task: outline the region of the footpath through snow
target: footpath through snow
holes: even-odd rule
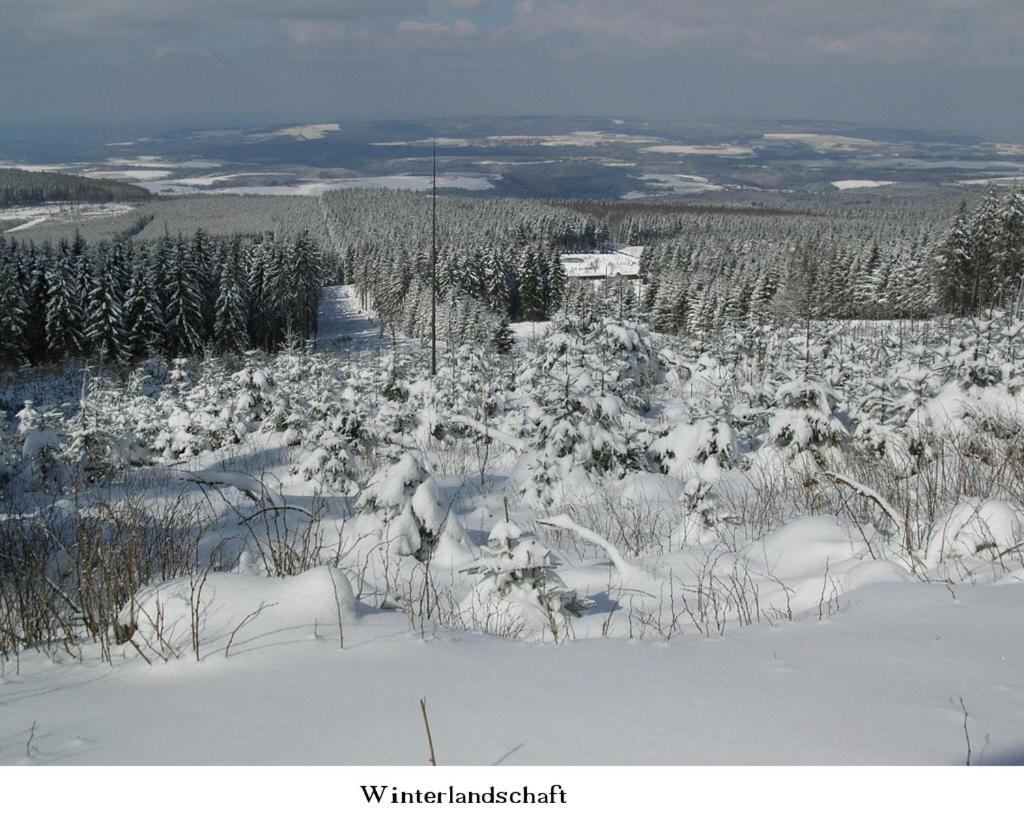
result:
[[[350,348],[378,347],[390,343],[388,338],[379,338],[380,325],[360,310],[358,297],[354,285],[331,285],[324,288],[318,315],[318,345],[322,348]]]

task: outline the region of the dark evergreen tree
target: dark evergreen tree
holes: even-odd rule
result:
[[[523,320],[531,321],[542,320],[544,316],[543,293],[538,269],[536,252],[532,247],[528,247],[523,251],[519,264],[519,291]]]

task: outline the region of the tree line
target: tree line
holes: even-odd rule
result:
[[[962,203],[950,227],[940,214],[875,206],[816,215],[629,215],[620,228],[630,241],[661,238],[646,245],[640,266],[645,282],[641,296],[627,294],[625,305],[633,316],[649,321],[658,331],[703,336],[796,319],[921,319],[942,315],[968,316],[999,307],[1020,313],[1024,285],[1024,194],[1013,190],[1000,198],[991,188],[973,209]],[[604,304],[623,305],[614,282]]]
[[[37,205],[49,202],[67,202],[94,203],[149,200],[152,196],[149,191],[136,185],[52,172],[36,172],[13,168],[0,168],[0,208],[15,206]]]
[[[589,251],[608,244],[608,226],[591,216],[537,201],[445,197],[438,202],[437,325],[439,338],[455,346],[465,343],[489,343],[502,350],[512,344],[508,323],[548,319],[563,308],[569,287],[560,256],[562,251]],[[337,276],[344,282],[354,284],[364,308],[372,309],[382,321],[382,332],[425,338],[430,334],[432,260],[429,200],[424,195],[406,192],[349,190],[329,193],[323,197],[324,223],[321,230],[338,254]]]
[[[321,287],[331,263],[306,231],[286,241],[271,235],[212,237],[201,230],[190,236],[165,236],[154,242],[138,242],[126,237],[89,245],[80,235],[55,245],[7,241],[0,235],[0,360],[8,365],[39,364],[68,358],[97,356],[122,363],[154,355],[168,357],[189,356],[205,351],[234,352],[257,348],[275,350],[291,337],[302,339],[315,336]]]

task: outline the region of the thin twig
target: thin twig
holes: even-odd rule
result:
[[[228,658],[231,646],[237,633],[242,627],[261,613],[265,609],[269,607],[275,606],[279,603],[275,602],[269,604],[261,603],[259,607],[244,617],[234,629],[230,635],[225,651],[225,658]]]
[[[427,711],[427,701],[425,696],[420,701],[421,711],[425,727],[429,748],[429,761],[432,766],[437,766],[436,756]]]
[[[242,525],[269,512],[288,511],[294,511],[299,512],[311,519],[315,518],[314,514],[304,508],[294,505],[285,504],[287,505],[274,505],[263,508],[243,518],[239,521],[239,525]]]
[[[333,570],[328,570],[332,585],[336,607],[339,632],[339,643],[340,649],[344,650],[344,636],[342,610],[336,581]]]
[[[963,727],[966,743],[966,757],[965,766],[971,766],[972,749],[968,726],[968,714],[963,697],[959,696],[959,701],[963,714]]]

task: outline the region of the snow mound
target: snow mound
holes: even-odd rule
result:
[[[1024,510],[1014,504],[994,499],[967,499],[954,506],[934,528],[927,545],[924,565],[929,568],[951,557],[971,556],[987,550],[999,554],[1021,546],[1024,542]]]
[[[846,594],[870,585],[908,582],[914,579],[905,567],[894,561],[872,558],[866,543],[838,520],[827,517],[805,517],[789,522],[748,547],[746,553],[749,570],[759,582],[761,607],[787,614],[793,614],[838,609],[839,599]]]
[[[839,563],[862,557],[867,549],[861,543],[852,539],[849,527],[832,518],[812,516],[797,519],[778,528],[750,546],[747,553],[752,565],[762,566],[765,572],[784,580],[815,576],[821,576],[827,564],[832,567]]]
[[[158,652],[165,658],[194,655],[194,641],[198,641],[200,657],[234,652],[289,639],[307,639],[314,635],[337,638],[339,625],[356,617],[357,603],[349,578],[337,568],[322,566],[285,579],[232,573],[212,573],[180,578],[143,588],[121,611],[118,622],[124,628],[135,628],[132,638],[150,659]]]

